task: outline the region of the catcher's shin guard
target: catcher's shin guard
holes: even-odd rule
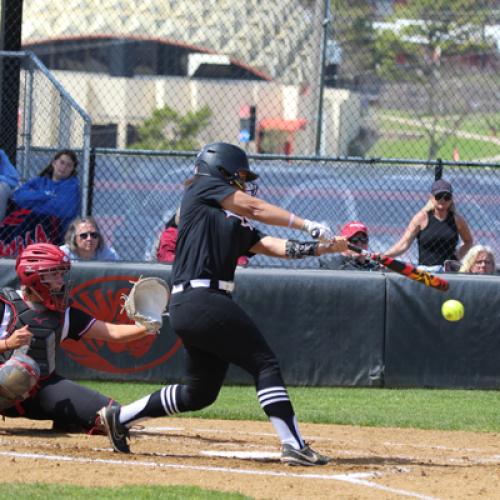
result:
[[[0,366],[0,410],[6,409],[28,398],[32,389],[36,386],[40,376],[40,369],[37,363],[33,359],[26,355],[15,351],[14,354],[4,364]]]

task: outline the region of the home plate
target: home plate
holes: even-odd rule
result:
[[[281,455],[279,452],[253,451],[201,451],[200,454],[205,456],[227,458],[232,458],[252,460],[270,461],[279,459]]]

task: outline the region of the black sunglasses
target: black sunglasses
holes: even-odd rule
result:
[[[438,201],[442,200],[446,201],[450,201],[452,199],[452,195],[449,193],[439,193],[435,195],[435,199]]]
[[[98,232],[83,232],[78,235],[80,238],[84,240],[89,238],[96,239],[100,236]]]
[[[349,238],[349,242],[356,244],[360,243],[363,244],[368,243],[369,239],[368,236],[359,236],[355,237]]]

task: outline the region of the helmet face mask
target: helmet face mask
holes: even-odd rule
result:
[[[217,177],[223,180],[249,194],[255,196],[257,189],[256,183],[251,182],[258,178],[257,174],[250,170],[246,153],[240,148],[231,144],[221,142],[207,145],[201,150],[197,157],[195,164],[195,173],[198,175],[205,175]]]
[[[35,295],[44,306],[48,309],[61,312],[65,310],[68,305],[70,264],[69,259],[64,252],[54,245],[42,243],[38,244],[28,245],[20,255],[16,262],[16,271],[21,282],[31,293]]]
[[[242,191],[252,196],[256,196],[258,190],[258,186],[256,183],[247,181],[246,171],[238,171],[237,173],[231,176],[227,176],[229,184],[233,185]]]

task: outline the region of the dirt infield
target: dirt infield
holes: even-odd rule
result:
[[[50,423],[8,418],[0,423],[0,465],[3,481],[61,483],[88,486],[119,486],[127,484],[162,485],[193,485],[222,491],[237,492],[261,499],[348,498],[352,499],[429,498],[500,498],[500,435],[491,433],[451,432],[302,424],[303,433],[316,449],[331,456],[333,461],[325,467],[289,467],[279,463],[279,449],[276,437],[269,423],[194,419],[163,419],[149,420],[142,430],[133,431],[131,446],[133,455],[113,454],[106,437],[55,433],[50,430]]]

